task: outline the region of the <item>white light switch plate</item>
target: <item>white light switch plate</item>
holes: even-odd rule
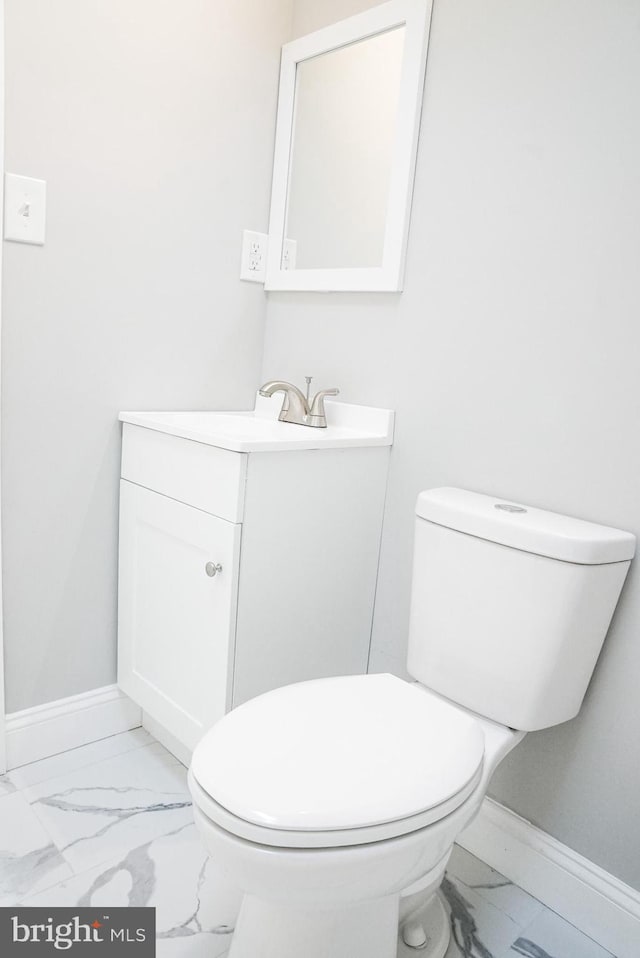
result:
[[[243,231],[241,260],[240,279],[263,283],[265,282],[268,238],[267,234],[247,230]]]
[[[4,238],[8,240],[39,245],[43,245],[45,241],[46,195],[46,181],[7,173],[5,177],[4,210]]]

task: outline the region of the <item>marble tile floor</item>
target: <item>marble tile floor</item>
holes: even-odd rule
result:
[[[238,905],[202,848],[193,823],[184,766],[140,728],[22,767],[0,777],[0,905],[91,906],[151,905],[156,907],[158,958],[223,958],[231,945],[230,919]],[[613,958],[603,948],[485,864],[457,846],[452,855],[443,889],[451,911],[452,937],[448,958]],[[415,958],[421,953],[399,944],[398,958]]]

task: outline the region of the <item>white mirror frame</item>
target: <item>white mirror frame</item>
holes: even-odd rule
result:
[[[402,288],[425,74],[432,0],[389,0],[383,4],[308,35],[283,46],[282,53],[276,132],[265,289],[296,291],[398,291]],[[378,267],[282,270],[281,265],[287,215],[288,188],[294,129],[296,72],[300,62],[403,25],[406,27],[397,119],[387,209],[382,265]]]

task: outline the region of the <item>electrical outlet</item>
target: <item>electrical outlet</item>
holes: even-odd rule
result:
[[[243,230],[240,279],[261,283],[265,283],[268,238],[267,234],[248,230]]]

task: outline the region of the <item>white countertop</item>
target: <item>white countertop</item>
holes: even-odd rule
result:
[[[328,426],[324,428],[311,427],[279,422],[277,418],[282,404],[282,396],[277,394],[269,400],[257,395],[255,410],[246,411],[146,411],[120,412],[120,421],[237,452],[277,451],[376,446],[388,446],[393,442],[394,411],[327,400],[325,404]]]

